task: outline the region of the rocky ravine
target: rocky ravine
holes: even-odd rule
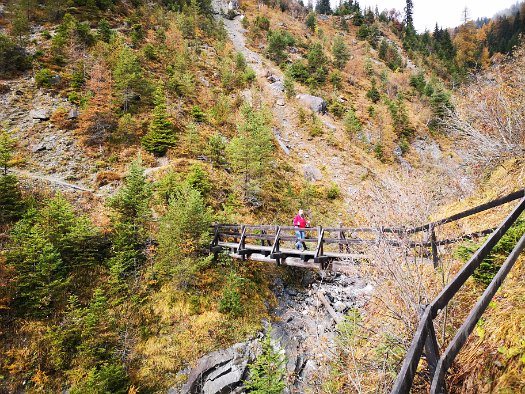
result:
[[[316,272],[304,270],[301,289],[291,287],[278,278],[274,284],[274,291],[279,303],[273,314],[276,320],[272,322],[272,338],[276,349],[281,349],[286,357],[287,382],[288,386],[286,393],[302,393],[310,391],[320,382],[331,358],[336,352],[335,341],[337,333],[336,320],[340,321],[350,308],[360,308],[365,304],[373,290],[373,286],[359,279],[355,279],[345,274],[322,271]],[[181,372],[188,375],[188,382],[181,388],[171,388],[168,393],[173,394],[212,394],[241,393],[245,392],[242,382],[248,378],[249,372],[248,364],[253,362],[260,349],[257,342],[264,334],[260,333],[259,337],[207,355],[198,360],[197,367]],[[265,328],[269,326],[266,321]]]

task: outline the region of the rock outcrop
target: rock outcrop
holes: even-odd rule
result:
[[[248,368],[248,364],[255,359],[256,344],[253,342],[242,342],[234,345],[228,349],[216,351],[205,356],[199,360],[197,366],[190,372],[187,383],[179,390],[173,388],[168,391],[168,394],[222,394],[242,392],[242,382],[247,378]]]
[[[317,113],[326,113],[327,109],[327,104],[325,100],[323,98],[307,94],[299,94],[295,97],[300,101],[303,102],[308,108]]]

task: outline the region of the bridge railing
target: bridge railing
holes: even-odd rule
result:
[[[443,310],[488,255],[503,236],[516,221],[525,209],[525,191],[522,190],[490,202],[438,221],[412,229],[415,233],[425,228],[432,229],[440,225],[464,218],[521,198],[519,203],[499,226],[491,232],[487,239],[451,281],[430,304],[424,307],[419,324],[392,390],[392,393],[408,393],[412,385],[421,357],[425,354],[431,378],[431,393],[446,393],[445,376],[452,363],[505,278],[525,246],[525,234],[521,237],[492,281],[471,311],[465,321],[447,347],[441,356],[433,322],[441,310]],[[490,231],[486,229],[483,233]]]

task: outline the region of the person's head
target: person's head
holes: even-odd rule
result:
[[[300,216],[304,216],[304,211],[301,209],[300,208],[298,213]]]

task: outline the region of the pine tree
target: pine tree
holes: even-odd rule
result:
[[[286,72],[285,71],[283,86],[284,84],[284,90],[287,97],[288,98],[295,96],[295,81],[290,69],[289,67]]]
[[[108,205],[113,210],[112,225],[114,235],[112,247],[112,256],[109,262],[111,272],[114,280],[118,282],[126,276],[133,269],[137,269],[145,259],[144,247],[146,240],[146,232],[145,225],[150,215],[149,204],[151,197],[151,188],[146,179],[140,158],[131,163],[124,185],[114,197],[109,200]]]
[[[267,179],[266,175],[268,167],[272,159],[274,150],[273,137],[266,114],[261,111],[257,111],[247,105],[242,108],[243,121],[238,128],[238,135],[231,140],[226,149],[227,156],[233,170],[239,178],[244,199],[253,203],[255,203],[260,192],[263,189]]]
[[[373,78],[371,82],[371,87],[368,91],[366,95],[373,103],[377,103],[380,99],[381,98],[380,93],[377,88],[376,85],[377,84],[375,78]]]
[[[13,175],[0,175],[0,227],[13,221],[20,218],[24,207],[21,192],[18,183],[17,177]]]
[[[4,175],[7,175],[7,171],[9,166],[9,162],[11,161],[15,144],[15,140],[4,130],[0,130],[0,170],[2,170]]]
[[[357,132],[361,131],[362,127],[362,125],[360,121],[357,117],[355,111],[351,107],[347,112],[345,116],[343,121],[345,129],[351,136],[355,135]]]
[[[334,57],[334,64],[338,69],[343,69],[350,58],[350,54],[348,48],[344,42],[343,38],[339,35],[334,38],[332,49],[332,53]]]
[[[316,20],[316,16],[315,12],[309,12],[307,16],[305,22],[306,25],[312,32],[315,31],[316,26],[317,22]]]
[[[413,21],[413,1],[411,0],[406,0],[405,13],[405,25],[407,29],[411,31],[415,31]]]
[[[165,94],[163,86],[159,84],[155,92],[154,99],[154,106],[153,117],[150,123],[148,133],[142,138],[142,144],[145,150],[156,155],[161,156],[165,154],[169,148],[175,146],[176,140],[177,140],[173,125],[168,119]]]
[[[317,0],[316,7],[316,12],[320,14],[323,14],[328,15],[332,13],[331,5],[330,4],[330,0]]]
[[[257,394],[279,394],[283,392],[286,386],[285,379],[285,366],[286,358],[281,352],[279,348],[275,349],[271,338],[272,328],[270,327],[262,342],[262,353],[257,357],[255,362],[249,365],[250,375],[248,381],[244,382],[244,386],[250,393]]]
[[[453,109],[453,106],[450,100],[450,97],[443,87],[437,86],[434,91],[430,99],[430,101],[432,112],[432,118],[429,125],[432,128],[439,130],[443,125],[443,121],[448,115],[449,111]]]
[[[118,96],[124,112],[130,111],[132,102],[139,94],[145,92],[145,82],[141,65],[139,59],[130,48],[124,46],[120,51],[113,72],[114,81]]]
[[[201,193],[188,184],[180,186],[178,190],[170,199],[167,212],[161,221],[158,236],[158,250],[157,269],[163,274],[172,274],[176,272],[180,275],[186,275],[198,268],[197,259],[209,244],[209,228],[212,216],[211,211],[206,205]],[[173,262],[179,262],[188,257],[195,262],[178,268]]]

